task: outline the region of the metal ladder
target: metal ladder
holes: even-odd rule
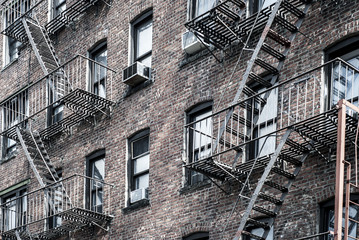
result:
[[[302,144],[291,140],[290,135],[296,132],[291,129],[287,129],[283,135],[275,151],[271,156],[268,163],[262,163],[265,168],[250,199],[245,212],[242,217],[238,229],[234,238],[236,240],[240,239],[242,234],[254,239],[265,240],[271,228],[292,185],[300,171],[303,163],[310,153],[312,147],[304,138]],[[261,228],[264,230],[261,236],[253,234],[245,229],[249,227]],[[259,221],[251,217],[253,212],[253,216],[260,214],[264,215],[268,221],[264,222]],[[265,208],[260,205],[265,202],[267,207]],[[279,162],[283,166],[277,166]],[[301,155],[300,159],[295,157]],[[262,201],[258,203],[258,199]]]

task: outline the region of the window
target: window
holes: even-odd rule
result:
[[[149,187],[149,166],[150,162],[149,141],[149,129],[139,132],[129,139],[129,145],[130,167],[130,186],[131,194],[130,198],[131,203],[144,199],[148,197],[147,191]]]
[[[48,79],[49,83],[49,97],[50,105],[48,109],[48,126],[49,126],[62,120],[63,118],[63,109],[64,107],[62,102],[59,102],[59,100],[62,96],[57,92],[58,86],[56,86],[57,82],[56,80],[55,84],[51,79]]]
[[[207,232],[195,232],[197,233],[193,233],[187,236],[182,238],[184,240],[208,240],[209,238],[209,233]]]
[[[267,7],[277,2],[277,0],[253,0],[255,1],[250,1],[250,8],[252,13],[256,13],[259,11],[257,10],[262,10],[262,9]]]
[[[254,235],[259,236],[261,237],[264,232],[264,229],[262,228],[250,227],[246,229],[246,230]],[[267,237],[266,236],[266,240],[273,240],[273,226],[271,226],[270,230]],[[270,219],[264,218],[260,219],[258,219],[258,221],[266,223]],[[246,240],[255,240],[255,238],[252,238],[247,236],[243,239]]]
[[[195,18],[205,13],[211,9],[216,5],[216,0],[191,0],[190,2],[190,6],[189,10],[190,18],[191,19]]]
[[[194,108],[187,113],[187,123],[196,122],[190,126],[188,133],[188,150],[189,156],[187,156],[190,163],[198,161],[198,160],[208,156],[211,154],[212,140],[212,116],[211,118],[212,110],[212,102],[208,102],[200,105]],[[204,175],[195,171],[188,170],[186,173],[186,180],[188,185],[192,185],[203,181],[207,179]]]
[[[320,228],[321,232],[334,231],[334,199],[333,199],[321,204],[320,209]],[[356,240],[357,236],[357,223],[352,221],[349,221],[349,236],[354,237]],[[358,220],[358,207],[351,205],[350,208],[349,212],[350,218],[357,220]],[[321,238],[321,240],[334,240],[334,236],[333,235],[329,235]],[[359,199],[359,195],[353,195],[351,200],[357,203]],[[345,209],[343,206],[343,232],[345,228]]]
[[[65,9],[66,11],[66,0],[52,0],[52,18],[54,18],[61,14]]]
[[[254,159],[257,157],[261,157],[272,153],[275,151],[276,143],[276,138],[275,134],[269,134],[276,131],[277,110],[278,98],[278,89],[276,88],[270,91],[270,93],[266,101],[266,104],[262,106],[257,102],[255,103],[256,109],[258,109],[260,113],[257,120],[256,125],[253,130],[253,134],[255,138],[259,138],[258,140],[249,145],[249,150],[247,160]],[[256,117],[253,112],[248,112],[248,118],[252,120],[249,121],[254,121]],[[261,89],[256,92],[264,90],[265,89]],[[264,97],[265,93],[260,96]],[[251,131],[251,129],[248,130]]]
[[[90,51],[90,58],[95,61],[94,62],[90,62],[90,74],[91,72],[90,81],[90,88],[91,92],[101,97],[106,97],[106,86],[107,68],[104,66],[107,66],[107,43],[105,42],[101,42],[103,43],[98,44],[94,49]]]
[[[17,190],[5,195],[6,196],[2,196],[2,203],[4,207],[3,209],[2,207],[3,215],[3,220],[4,226],[3,226],[5,231],[8,231],[22,225],[26,224],[27,204],[27,202],[26,189],[22,188],[22,189]]]
[[[133,58],[132,62],[136,62],[136,61],[140,62],[146,66],[151,68],[152,42],[152,12],[148,12],[143,15],[135,21],[132,24]]]
[[[51,185],[51,187],[50,194],[52,203],[51,204],[49,203],[48,207],[49,213],[48,211],[48,216],[50,216],[48,219],[48,229],[52,229],[61,226],[62,222],[62,218],[58,215],[53,215],[60,212],[62,212],[63,198],[64,197],[63,186],[60,184],[54,184],[56,185]],[[62,169],[58,169],[57,171],[56,169],[57,174],[59,177],[59,181],[63,180],[62,179]],[[52,209],[51,205],[55,208],[56,209]]]
[[[335,105],[341,99],[345,99],[358,106],[359,86],[359,75],[356,71],[355,74],[351,69],[347,69],[345,65],[336,62],[328,72],[328,75],[330,80],[328,83],[328,88],[330,93],[328,97],[329,103],[329,107]],[[326,51],[326,60],[330,60],[334,59],[338,57],[341,58],[354,66],[354,67],[359,68],[359,50],[358,46],[359,40],[359,36],[355,36],[339,43],[332,47]]]
[[[87,182],[87,193],[88,191],[87,198],[87,206],[90,210],[101,213],[103,210],[103,185],[105,174],[105,150],[99,150],[87,157],[87,175],[90,179]]]
[[[25,121],[28,114],[28,96],[27,91],[25,91],[7,101],[3,105],[3,131],[15,126],[20,123],[23,123],[22,127],[27,126]],[[2,158],[9,158],[15,155],[16,149],[16,141],[9,138],[3,137]]]

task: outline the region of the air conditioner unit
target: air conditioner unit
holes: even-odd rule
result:
[[[146,66],[139,62],[135,62],[130,66],[123,70],[123,83],[124,83],[131,86],[135,86],[149,79],[150,77],[150,68]]]
[[[198,39],[194,33],[187,31],[182,36],[182,49],[188,54],[193,54],[205,48],[204,44]]]
[[[130,201],[132,203],[134,203],[140,200],[144,199],[148,199],[148,188],[139,188],[141,189],[137,189],[131,192]]]

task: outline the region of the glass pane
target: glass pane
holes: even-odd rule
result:
[[[195,0],[193,1],[197,1],[195,15],[195,17],[199,16],[213,8],[215,6],[216,0]]]
[[[261,2],[262,9],[267,7],[275,3],[277,0],[260,0]]]
[[[152,50],[152,20],[148,21],[146,21],[146,22],[140,25],[136,28],[136,40],[137,38],[136,47],[136,59],[147,53]]]
[[[151,55],[145,58],[143,58],[138,62],[140,62],[146,66],[147,67],[151,68],[152,55],[151,57]]]
[[[331,209],[329,211],[328,224],[328,231],[334,231],[334,219],[335,221],[334,211],[335,210]],[[356,239],[357,235],[357,223],[350,221],[349,222],[349,236],[355,237]],[[350,207],[349,212],[349,217],[356,220],[357,219],[357,209]],[[343,233],[345,229],[345,209],[343,206],[343,220],[342,218],[343,224]],[[331,235],[327,238],[331,240],[335,238]]]
[[[134,161],[134,174],[136,174],[145,171],[149,169],[149,165],[150,155],[148,154],[146,155],[141,157],[135,160]]]
[[[203,120],[198,122],[193,125],[194,128],[193,133],[193,150],[195,151],[196,155],[195,161],[196,160],[208,155],[211,151],[210,151],[212,139],[211,134],[212,136],[212,118],[208,116],[212,115],[212,111],[209,111],[198,115],[193,118],[193,121],[197,121],[203,119]]]
[[[107,66],[107,50],[105,50],[94,57],[94,60],[99,63],[102,65],[100,65],[95,63],[94,69],[95,73],[94,73],[95,75],[94,82],[97,82],[105,78],[107,71],[108,70],[104,67],[102,66]]]
[[[105,162],[103,158],[92,163],[92,178],[98,179],[100,180],[104,180],[105,166]]]
[[[143,175],[135,178],[135,189],[148,188],[149,186],[149,174],[145,174],[147,175]]]
[[[132,142],[132,157],[134,158],[140,155],[149,151],[149,136],[147,136]]]

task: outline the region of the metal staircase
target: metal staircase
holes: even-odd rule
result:
[[[295,134],[292,129],[288,129],[283,135],[273,155],[272,154],[268,163],[261,163],[265,168],[263,173],[257,184],[256,188],[252,194],[244,214],[241,219],[240,224],[234,239],[240,239],[242,234],[254,239],[265,240],[274,222],[289,191],[292,184],[295,180],[300,171],[302,165],[308,156],[312,148],[310,144],[303,139],[302,138],[303,143],[294,142],[290,137],[291,134]],[[255,235],[245,230],[250,227],[263,228],[263,232],[261,236]],[[252,212],[254,217],[259,214],[264,215],[268,219],[265,223],[259,221],[252,217]],[[262,207],[263,201],[265,202],[266,208]],[[279,162],[281,166],[277,166]],[[300,155],[299,159],[296,157]]]

